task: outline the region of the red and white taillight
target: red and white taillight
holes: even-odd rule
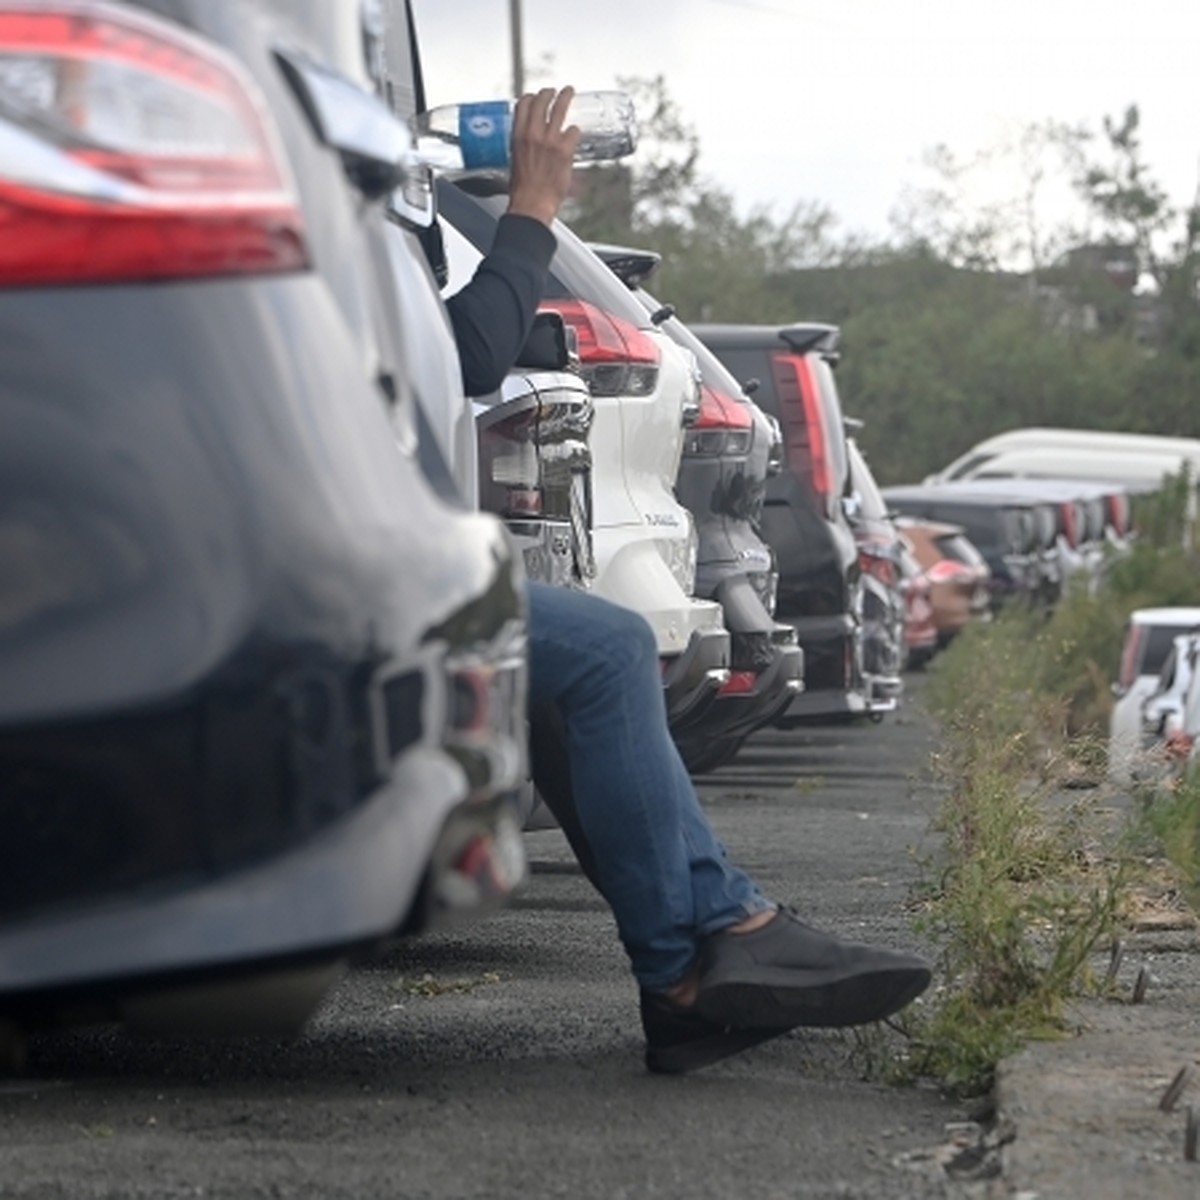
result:
[[[710,386],[702,382],[699,416],[688,429],[684,439],[683,454],[690,457],[745,456],[749,453],[753,438],[753,422],[752,415],[747,405]]]
[[[812,485],[830,512],[835,502],[834,470],[829,458],[826,424],[819,391],[819,384],[812,364],[807,355],[780,351],[771,355],[775,386],[780,408],[780,421],[784,437],[785,455],[789,464],[808,463]]]
[[[858,545],[858,560],[861,571],[873,577],[890,589],[898,586],[899,570],[895,556],[890,547],[883,543],[865,542]]]
[[[574,299],[543,301],[539,310],[559,313],[567,325],[575,331],[581,373],[594,396],[650,396],[656,389],[660,370],[661,351],[653,338],[633,324],[586,301]]]
[[[1128,498],[1123,492],[1111,492],[1104,496],[1107,521],[1116,537],[1123,538],[1128,534],[1130,527],[1130,508]]]
[[[298,270],[308,266],[301,215],[269,116],[246,72],[227,53],[170,23],[98,0],[48,0],[44,4],[0,2],[0,287],[134,281]]]
[[[977,578],[977,572],[968,566],[955,560],[944,558],[934,563],[926,570],[926,574],[932,583],[973,584]]]
[[[1073,549],[1078,548],[1081,536],[1081,514],[1075,502],[1068,500],[1060,502],[1060,509],[1062,520],[1062,529],[1069,546]]]

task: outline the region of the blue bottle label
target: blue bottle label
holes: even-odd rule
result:
[[[508,166],[511,125],[510,105],[506,100],[462,104],[459,113],[459,136],[461,152],[465,168],[503,168]]]

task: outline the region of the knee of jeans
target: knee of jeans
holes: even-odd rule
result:
[[[630,610],[621,609],[610,632],[612,637],[611,646],[614,656],[625,662],[632,669],[652,664],[656,672],[659,656],[656,636],[650,624],[639,614]]]

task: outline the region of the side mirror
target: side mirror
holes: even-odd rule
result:
[[[559,313],[549,311],[536,313],[530,333],[516,360],[515,365],[522,368],[552,371],[561,371],[571,366],[574,356],[568,337],[566,324]]]
[[[354,81],[311,60],[299,51],[276,47],[275,56],[319,139],[340,155],[347,177],[369,201],[391,196],[390,207],[393,214],[423,228],[432,224],[435,216],[431,170],[419,162],[409,130],[378,97],[362,89]]]

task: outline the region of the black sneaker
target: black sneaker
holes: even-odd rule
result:
[[[785,1033],[787,1028],[735,1028],[709,1020],[690,1009],[681,1008],[665,997],[642,990],[640,999],[641,1017],[646,1040],[645,1062],[648,1069],[653,1073],[679,1074],[700,1069]]]
[[[931,967],[919,956],[875,946],[844,941],[805,924],[792,912],[782,908],[769,923],[749,933],[722,932],[708,937],[701,946],[696,1012],[711,1022],[740,1029],[807,1027],[839,1027],[865,1024],[895,1014],[927,988],[931,980]]]

